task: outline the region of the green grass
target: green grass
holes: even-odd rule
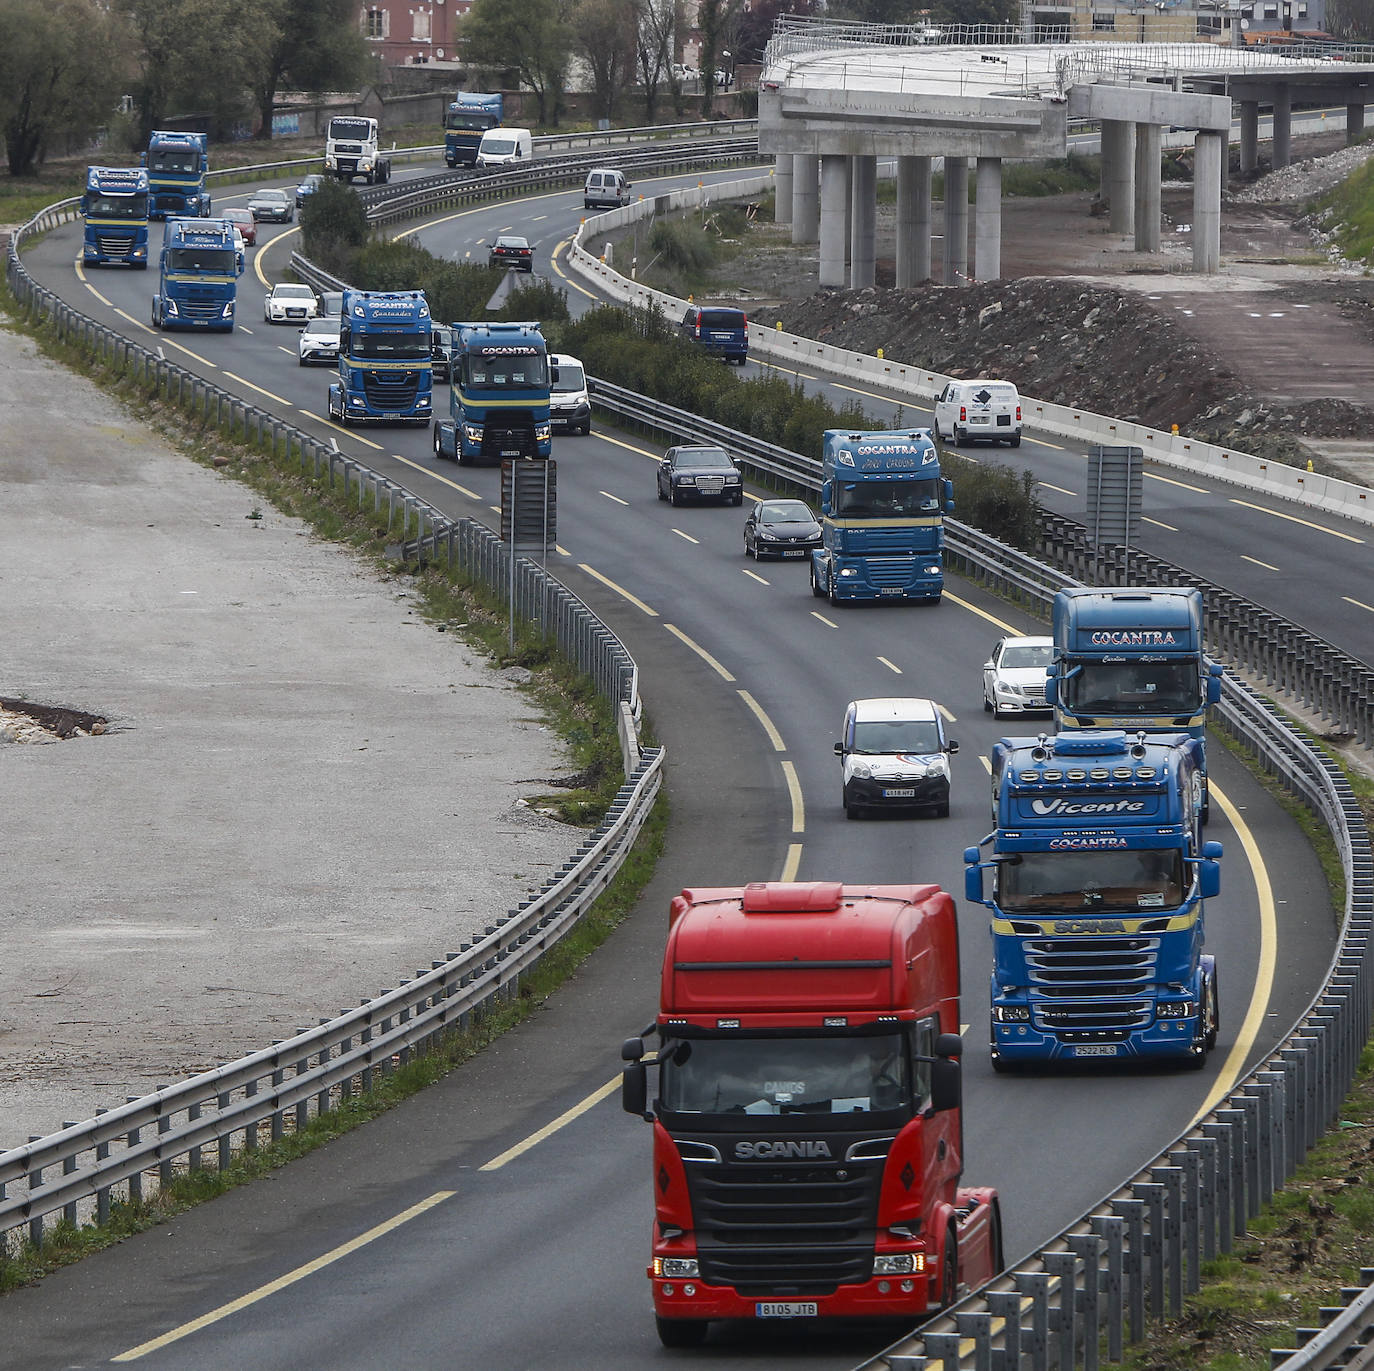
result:
[[[1374,267],[1374,160],[1368,161],[1318,202],[1323,229],[1334,234],[1334,240],[1344,257],[1353,262],[1362,262]]]

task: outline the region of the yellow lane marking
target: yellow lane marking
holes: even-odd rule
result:
[[[717,659],[674,625],[665,623],[664,627],[700,657],[727,682],[733,683],[736,679]]]
[[[700,545],[700,541],[692,536],[677,528],[672,528],[672,533],[694,545]]]
[[[95,297],[108,308],[115,309],[113,302],[95,288],[85,275],[82,263],[78,258],[75,264],[75,271],[78,278]]]
[[[811,615],[826,626],[832,629],[838,629],[838,624],[818,611],[812,610]]]
[[[796,834],[805,832],[804,802],[801,789],[794,765],[790,760],[784,760],[781,764],[791,800],[792,822],[792,832]]]
[[[859,387],[855,387],[839,382],[833,382],[834,388],[850,392],[888,404],[897,405],[904,405],[909,403],[890,395],[886,395]],[[933,414],[929,423],[913,424],[911,428],[929,428],[933,422]]]
[[[329,429],[342,434],[377,451],[383,450],[383,445],[374,442],[326,418],[321,418],[310,411],[303,408],[297,411],[316,420],[324,426]]]
[[[741,689],[738,693],[743,701],[755,715],[765,730],[775,751],[782,752],[787,750],[780,734],[762,707],[750,692]]]
[[[238,375],[225,371],[224,374],[227,379],[234,381],[254,391],[283,406],[290,405],[288,400],[250,382]]]
[[[1019,630],[992,614],[952,593],[946,588],[943,593],[944,597],[969,612],[993,625],[1009,636],[1020,636]]]
[[[1156,519],[1151,518],[1147,516],[1142,516],[1142,521],[1155,527],[1174,533],[1179,531],[1177,527]]]
[[[263,269],[263,262],[266,254],[265,250],[286,238],[300,232],[299,227],[291,227],[276,235],[266,242],[259,245],[257,253],[253,261],[253,268],[254,274],[265,289],[269,290],[273,283],[269,281]]]
[[[988,775],[991,776],[991,758],[987,753],[980,754],[979,759]]]
[[[793,368],[785,367],[764,358],[756,358],[758,365],[762,368],[776,371],[797,377],[805,380],[816,381],[820,379],[818,375],[801,371]]]
[[[421,462],[393,453],[392,459],[419,472],[473,500],[478,500],[482,498],[478,493],[435,471]]]
[[[587,574],[621,596],[650,617],[659,617],[658,611],[653,609],[637,597],[587,564],[583,563],[578,567]]]
[[[1233,498],[1229,502],[1278,519],[1295,523],[1319,532],[1356,544],[1362,544],[1366,541],[1359,537],[1328,528],[1314,522],[1246,501]]]
[[[661,455],[624,440],[606,435],[602,435],[604,441],[623,448],[634,453],[648,457],[657,462],[662,460]]]
[[[782,870],[779,876],[779,880],[785,882],[795,881],[799,868],[803,845],[799,843],[789,844],[789,846]]]
[[[1214,1085],[1192,1120],[1194,1126],[1231,1093],[1246,1068],[1246,1062],[1264,1025],[1275,974],[1277,943],[1275,902],[1261,850],[1253,833],[1245,823],[1239,810],[1214,783],[1208,788],[1235,830],[1245,851],[1255,882],[1260,915],[1260,942],[1255,977],[1245,1018]]]
[[[622,1078],[617,1075],[552,1121],[495,1158],[478,1168],[480,1172],[495,1171],[526,1152],[587,1112],[620,1088]]]
[[[605,490],[598,491],[599,493],[606,498],[625,507],[629,507],[629,502]]]
[[[741,568],[744,574],[764,586],[770,586],[771,582],[748,567]]]
[[[1043,481],[1039,481],[1038,484],[1045,489],[1052,490],[1070,497],[1076,496],[1078,492]]]
[[[903,674],[902,670],[887,658],[880,655],[876,659],[895,674]]]
[[[382,1237],[453,1196],[456,1191],[438,1191],[424,1200],[319,1257],[252,1291],[160,1336],[113,1357],[113,1362],[129,1362],[174,1343],[200,1330],[246,1309],[266,1298],[312,1275]]]
[[[600,297],[577,281],[564,270],[558,259],[564,248],[573,240],[569,238],[557,244],[551,254],[550,263],[553,269],[563,281],[577,290],[593,301],[599,301]]]
[[[1374,606],[1365,603],[1348,596],[1342,596],[1341,598],[1348,603],[1356,607],[1367,611],[1374,612]]]
[[[1241,554],[1242,559],[1264,569],[1276,572],[1280,570],[1278,567],[1245,554]]]
[[[151,335],[155,335],[156,331],[147,323],[142,320],[136,319],[121,309],[115,307],[114,311],[118,317],[122,318],[132,325]]]

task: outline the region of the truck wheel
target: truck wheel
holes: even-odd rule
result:
[[[818,598],[825,598],[825,591],[819,582],[816,573],[814,562],[813,561],[810,572],[811,586],[813,597]]]
[[[655,1321],[660,1342],[667,1348],[682,1349],[699,1347],[705,1340],[709,1325],[706,1320],[668,1319],[655,1315]]]
[[[841,603],[836,586],[836,580],[832,572],[828,577],[827,590],[827,594],[829,602],[832,606],[837,606]]]
[[[433,427],[433,451],[436,459],[441,459],[443,456],[440,427],[436,421]]]
[[[958,1244],[953,1228],[947,1232],[941,1272],[941,1291],[939,1305],[941,1309],[949,1308],[957,1299],[959,1283]]]
[[[1219,1030],[1219,988],[1215,969],[1209,980],[1207,1000],[1206,1023],[1204,1042],[1206,1050],[1210,1052],[1216,1046]]]

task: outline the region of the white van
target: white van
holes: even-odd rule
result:
[[[1022,419],[1020,397],[1015,385],[1007,381],[978,379],[950,381],[936,400],[934,410],[934,428],[936,437],[961,446],[980,439],[1006,443],[1012,447],[1020,447]]]
[[[571,355],[550,354],[548,358],[551,384],[550,403],[551,424],[554,429],[563,428],[572,433],[590,434],[591,411],[585,371],[581,362]]]
[[[618,208],[630,203],[630,185],[622,171],[616,169],[598,168],[590,171],[584,184],[584,209],[612,207]]]
[[[494,167],[528,165],[532,158],[532,136],[529,128],[497,127],[483,133],[476,157],[476,167]]]
[[[951,768],[948,759],[958,751],[958,743],[946,737],[941,708],[931,699],[887,697],[850,701],[845,712],[842,738],[833,747],[842,764],[842,802],[847,818],[855,819],[874,809],[922,809],[944,818],[950,813]]]

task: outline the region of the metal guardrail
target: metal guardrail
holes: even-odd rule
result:
[[[1341,1291],[1342,1305],[1322,1307],[1319,1312],[1322,1322],[1321,1328],[1297,1328],[1296,1335],[1297,1349],[1271,1349],[1271,1371],[1326,1371],[1330,1368],[1343,1368],[1347,1371],[1367,1371],[1374,1362],[1374,1268],[1363,1268],[1359,1272],[1363,1286],[1343,1287]]]

